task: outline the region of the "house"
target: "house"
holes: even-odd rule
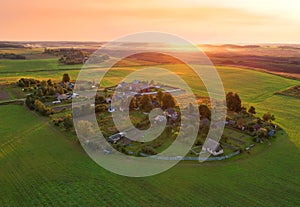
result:
[[[78,94],[73,92],[71,95],[71,97],[72,99],[80,95]]]
[[[237,124],[238,128],[242,129],[244,127],[245,129],[246,124],[246,120],[242,118],[241,118],[237,120]]]
[[[110,142],[115,144],[117,142],[122,138],[124,138],[126,133],[125,132],[121,132],[110,136],[108,140]]]
[[[236,121],[232,120],[229,120],[228,123],[229,125],[234,126],[236,125]]]
[[[223,154],[224,152],[222,148],[218,142],[210,138],[208,138],[204,144],[202,148],[202,150],[211,154],[215,156],[217,156]]]
[[[58,104],[62,102],[59,100],[55,101],[53,101],[52,104]]]
[[[108,108],[108,112],[112,113],[113,112],[117,111],[116,110],[114,107],[110,106]]]
[[[117,88],[121,88],[127,86],[127,83],[126,82],[122,82],[118,84]]]
[[[70,95],[62,94],[61,94],[57,96],[57,100],[59,101],[66,100],[70,99],[72,97]]]
[[[178,117],[178,113],[172,108],[169,108],[165,110],[164,113],[165,115],[175,121],[175,119],[176,121]]]
[[[108,98],[105,98],[106,103],[108,104],[112,102],[112,100],[109,96]]]
[[[68,82],[67,83],[68,88],[72,89],[74,86],[72,83]]]
[[[276,132],[274,131],[276,130],[270,130],[268,133],[268,137],[270,137],[274,136]]]
[[[123,112],[126,110],[126,107],[124,106],[120,106],[119,109],[122,113]]]
[[[154,118],[154,123],[161,123],[166,120],[166,117],[162,115],[159,115]]]
[[[257,124],[253,125],[254,132],[255,131],[257,131],[262,127],[258,124]]]

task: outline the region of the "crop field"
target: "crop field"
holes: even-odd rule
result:
[[[255,153],[246,154],[242,158],[208,163],[182,162],[166,172],[148,178],[133,178],[118,176],[107,171],[90,160],[81,147],[59,130],[40,117],[21,106],[8,105],[0,107],[0,206],[39,206],[43,205],[54,206],[70,205],[77,206],[114,206],[118,204],[125,206],[146,206],[150,204],[157,206],[300,206],[300,200],[300,168],[299,164],[300,150],[299,130],[300,110],[300,99],[273,94],[299,84],[300,82],[269,74],[232,67],[218,67],[218,71],[222,79],[226,91],[234,91],[238,93],[246,106],[254,105],[259,116],[268,111],[275,115],[276,121],[285,130],[271,145],[255,146],[265,148]],[[21,61],[0,61],[1,81],[7,80],[14,81],[22,77],[32,77],[40,79],[61,79],[63,73],[70,73],[71,79],[75,80],[79,70],[63,70],[65,66],[58,66],[55,59],[27,60],[28,64]],[[178,65],[166,65],[173,71],[184,78],[197,94],[206,94],[204,86],[197,83],[198,79],[189,71],[185,71]],[[104,86],[113,85],[135,69],[131,67],[120,67],[112,70],[103,82]],[[167,78],[168,74],[160,74]]]

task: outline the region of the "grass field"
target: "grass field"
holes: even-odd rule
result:
[[[68,140],[58,131],[52,129],[45,123],[21,106],[0,106],[0,124],[7,126],[1,133],[0,174],[0,202],[1,206],[28,206],[48,204],[50,206],[73,205],[84,206],[114,206],[118,204],[125,206],[147,206],[147,204],[178,206],[204,205],[243,206],[255,205],[266,206],[299,206],[299,168],[297,164],[299,156],[299,149],[285,136],[279,141],[275,142],[268,148],[264,152],[246,159],[228,162],[197,164],[184,162],[162,174],[147,178],[129,178],[111,174],[98,166],[86,156],[80,146]],[[14,123],[17,118],[18,124]]]
[[[265,111],[270,111],[275,114],[276,120],[284,129],[287,134],[281,135],[279,139],[258,153],[246,155],[241,159],[234,159],[225,161],[199,164],[194,162],[182,162],[173,168],[161,174],[146,178],[134,178],[122,177],[108,172],[89,159],[80,146],[67,138],[56,128],[49,126],[46,122],[20,106],[0,106],[0,202],[0,206],[39,206],[43,205],[54,206],[70,205],[79,206],[150,206],[300,206],[300,200],[300,169],[299,165],[300,151],[299,129],[300,105],[300,99],[272,94],[294,85],[299,85],[299,81],[286,79],[281,77],[254,71],[219,66],[218,70],[223,81],[226,91],[237,91],[246,105],[254,105],[261,116]],[[196,84],[196,80],[190,73],[181,70],[179,65],[171,66],[175,72],[182,75],[197,93],[204,93],[204,87]],[[44,72],[24,72],[17,74],[5,74],[7,78],[15,79],[19,76],[29,74],[35,77],[50,78],[54,73],[59,80],[62,74],[55,71]],[[106,85],[112,84],[119,80],[121,76],[129,73],[133,68],[114,69],[107,79]],[[78,71],[73,71],[71,76],[75,77]]]

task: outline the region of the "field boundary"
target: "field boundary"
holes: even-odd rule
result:
[[[144,157],[147,157],[160,160],[173,160],[190,161],[219,161],[231,158],[241,153],[240,151],[235,151],[237,152],[231,153],[231,154],[219,157],[210,157],[203,159],[202,159],[198,157],[185,157],[179,156],[169,157],[165,156],[149,155],[141,152],[138,154]]]

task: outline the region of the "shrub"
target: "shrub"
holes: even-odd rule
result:
[[[141,152],[149,155],[153,155],[157,154],[153,147],[149,146],[143,146],[141,150]]]

